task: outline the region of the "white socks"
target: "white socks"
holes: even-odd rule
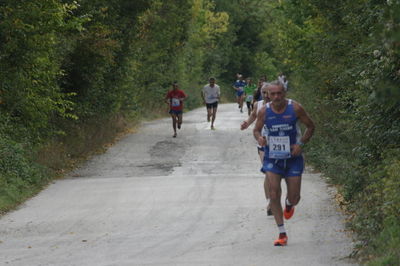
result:
[[[286,233],[286,231],[284,225],[285,224],[280,224],[282,225],[278,225],[279,232],[282,233]]]

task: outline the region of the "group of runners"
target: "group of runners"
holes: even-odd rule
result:
[[[183,90],[179,89],[179,86],[177,82],[172,83],[172,90],[168,91],[165,100],[169,107],[169,113],[172,119],[172,125],[174,133],[172,137],[177,138],[177,129],[180,129],[182,124],[183,103],[187,96]],[[211,123],[210,129],[215,131],[214,123],[216,118],[216,114],[221,93],[220,90],[220,86],[215,83],[217,79],[211,77],[208,84],[204,86],[201,92],[201,97],[207,109],[207,121]]]
[[[248,78],[244,79],[242,74],[238,73],[236,74],[237,80],[234,82],[233,87],[235,91],[239,110],[243,113],[243,109],[244,101],[246,104],[249,117],[254,105],[257,101],[262,100],[262,96],[260,92],[263,85],[265,85],[267,80],[266,76],[262,76],[259,80],[257,84],[258,85],[254,84],[252,79]],[[278,76],[278,80],[283,86],[286,92],[288,90],[288,81],[285,75],[281,72]]]
[[[284,219],[288,220],[292,218],[296,206],[300,200],[301,178],[304,168],[304,158],[302,152],[303,147],[310,139],[314,132],[315,126],[312,120],[300,103],[286,97],[288,87],[286,78],[280,75],[277,81],[267,82],[265,77],[260,78],[256,87],[252,86],[251,78],[246,83],[240,75],[233,86],[237,92],[242,90],[242,94],[237,93],[239,109],[243,113],[243,99],[248,103],[249,117],[241,123],[240,129],[245,131],[254,121],[253,135],[258,144],[257,149],[261,162],[261,172],[265,173],[264,190],[267,203],[267,215],[273,215],[280,235],[274,242],[275,246],[287,246],[288,238],[284,223]],[[210,78],[209,83],[203,87],[201,94],[207,109],[207,121],[211,123],[211,129],[215,129],[214,122],[220,96],[220,88],[215,82],[215,78]],[[176,137],[176,124],[179,130],[182,123],[182,115],[183,101],[186,97],[183,91],[178,89],[178,85],[174,82],[172,91],[168,92],[166,100],[170,107],[170,113],[173,121],[174,137]],[[281,199],[282,193],[281,184],[282,178],[286,182],[287,191],[284,208],[282,206]],[[300,122],[306,127],[303,135],[300,128]],[[246,86],[251,88],[246,93]]]

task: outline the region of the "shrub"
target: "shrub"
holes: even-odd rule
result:
[[[34,163],[31,157],[26,151],[30,149],[21,144],[17,143],[2,135],[0,135],[0,212],[2,212],[21,202],[29,196],[30,194],[48,181],[47,176],[48,176],[44,168]]]

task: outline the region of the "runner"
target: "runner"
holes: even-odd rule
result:
[[[263,86],[267,86],[269,84],[266,78],[266,75],[260,76],[258,84],[257,89],[254,94],[253,99],[254,97],[254,104],[257,101],[262,100],[263,98],[261,91],[261,89]]]
[[[302,106],[298,103],[290,99],[286,99],[286,92],[282,84],[277,81],[275,81],[267,85],[268,92],[271,102],[266,104],[266,107],[259,111],[255,127],[253,131],[255,138],[261,146],[265,146],[265,154],[262,171],[265,172],[269,182],[269,193],[272,211],[280,233],[278,239],[274,241],[274,246],[283,246],[287,244],[288,239],[284,225],[283,216],[287,219],[292,218],[294,211],[294,206],[299,202],[300,198],[301,177],[304,167],[304,161],[302,153],[302,146],[309,141],[313,134],[315,127],[313,122]],[[281,200],[281,178],[285,179],[287,187],[287,193],[284,210],[282,209]],[[303,123],[307,128],[302,136],[297,122]],[[268,133],[268,138],[262,137],[262,130],[265,124]]]
[[[263,98],[262,100],[258,101],[254,104],[254,108],[251,114],[246,121],[243,121],[241,125],[241,130],[247,129],[257,118],[257,116],[258,112],[264,108],[265,108],[266,103],[270,101],[268,97],[267,91],[267,87],[263,86],[261,90],[261,94]],[[264,183],[264,189],[265,195],[267,202],[267,214],[268,216],[272,215],[272,212],[269,199],[269,185],[268,178],[265,178]],[[264,158],[264,147],[257,144],[257,151],[259,155],[261,162],[261,164],[263,164]],[[267,136],[267,132],[263,127],[262,132],[262,136]],[[262,84],[262,81],[260,79],[259,84]]]
[[[267,79],[268,81],[267,76],[267,75],[264,75],[260,77],[260,81],[261,79],[262,81],[263,86],[269,83],[268,82]]]
[[[240,73],[238,76],[238,80],[234,83],[233,88],[235,89],[236,93],[237,100],[238,106],[238,107],[240,110],[240,112],[243,112],[243,102],[244,96],[243,98],[244,91],[244,87],[246,84],[246,83],[243,79],[243,77]]]
[[[286,92],[287,90],[288,92],[288,81],[286,77],[282,71],[278,76],[278,80],[282,85],[283,83],[283,86]]]
[[[254,84],[252,82],[251,78],[247,78],[246,83],[246,84],[244,87],[244,95],[247,107],[248,113],[249,117],[253,108],[253,98],[254,92],[257,86]]]
[[[254,91],[253,98],[253,107],[258,101],[263,100],[263,97],[261,89],[262,89],[264,83],[264,79],[262,78],[260,78],[258,82],[256,90]]]
[[[212,77],[212,78],[209,79],[209,84],[203,87],[201,94],[202,100],[203,98],[203,102],[206,106],[207,110],[207,120],[209,123],[211,119],[211,130],[215,130],[214,124],[218,105],[218,101],[220,100],[220,89],[219,85],[215,84],[216,79]]]
[[[180,90],[177,82],[175,81],[172,85],[173,89],[168,92],[165,98],[166,102],[169,106],[169,112],[171,116],[174,133],[173,137],[175,138],[177,135],[176,128],[180,129],[181,127],[182,122],[183,106],[183,102],[187,97],[185,93],[181,90]]]

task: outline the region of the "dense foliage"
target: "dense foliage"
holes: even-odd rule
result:
[[[308,147],[308,159],[328,176],[340,187],[352,216],[350,226],[357,231],[360,241],[361,255],[370,254],[369,258],[377,257],[373,263],[389,265],[393,265],[400,260],[400,206],[399,202],[400,178],[400,48],[400,1],[347,0],[339,2],[324,0],[315,1],[307,0],[267,2],[264,7],[269,16],[268,25],[259,34],[261,41],[256,51],[264,48],[275,60],[277,68],[285,71],[289,77],[291,96],[303,103],[316,121],[317,127],[316,136]]]
[[[230,84],[238,71],[255,79],[265,74],[272,81],[282,70],[289,78],[290,97],[297,99],[304,105],[317,124],[316,135],[307,147],[307,158],[339,187],[352,218],[349,224],[358,234],[362,258],[369,256],[373,264],[391,265],[400,260],[400,112],[400,1],[346,0],[338,2],[325,0],[285,0],[273,1],[251,0],[76,0],[2,0],[0,7],[0,210],[6,210],[28,197],[50,179],[51,171],[62,167],[54,158],[62,161],[70,157],[77,157],[98,146],[115,133],[113,129],[123,120],[133,121],[151,111],[161,113],[166,109],[159,107],[172,81],[177,80],[189,96],[186,107],[190,109],[200,105],[199,89],[211,75],[217,77],[218,83]],[[229,86],[223,86],[225,98],[233,94]],[[44,151],[49,157],[32,158]],[[51,157],[54,163],[44,163]]]
[[[136,1],[122,0],[82,0],[78,1],[42,0],[29,0],[23,1],[5,0],[0,2],[0,134],[1,138],[0,179],[2,186],[0,197],[0,210],[6,210],[24,199],[29,191],[44,184],[48,178],[45,167],[39,167],[34,161],[38,162],[57,171],[64,167],[63,160],[84,155],[110,139],[115,132],[114,127],[124,119],[134,121],[139,116],[148,115],[149,110],[162,113],[166,110],[159,106],[174,80],[178,81],[190,97],[186,106],[192,108],[199,105],[199,89],[211,74],[218,77],[227,61],[223,57],[213,61],[214,51],[219,49],[218,38],[227,31],[228,17],[227,12],[216,12],[214,2],[207,0]],[[11,158],[19,158],[10,166]]]

